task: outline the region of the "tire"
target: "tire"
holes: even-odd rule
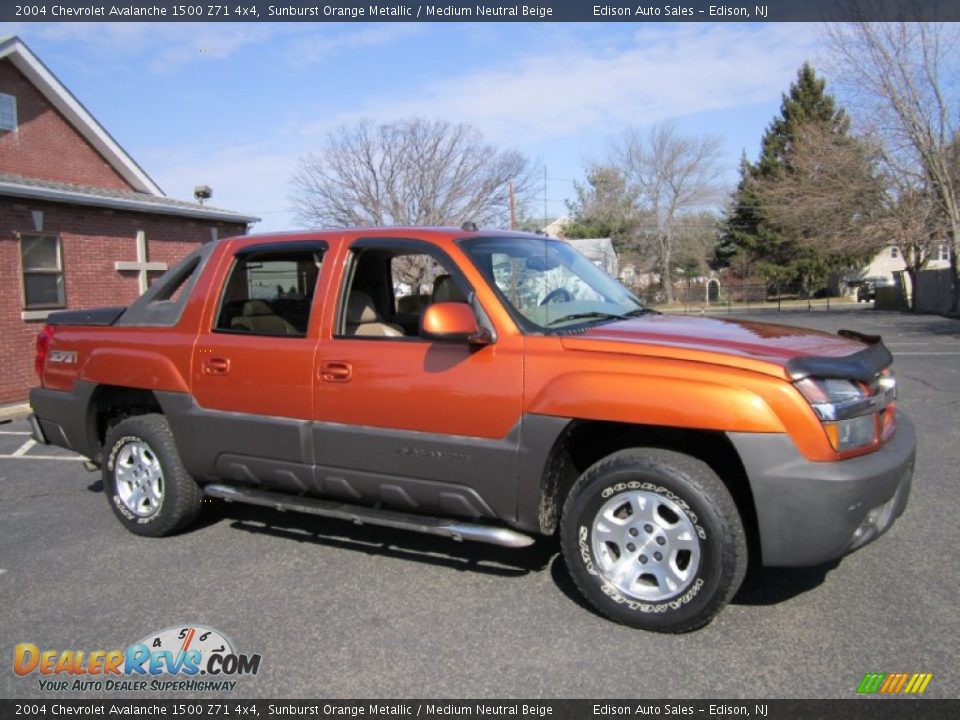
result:
[[[161,414],[149,414],[126,418],[109,429],[105,441],[102,467],[103,487],[111,508],[123,526],[137,535],[158,537],[172,534],[187,528],[196,520],[201,505],[202,495],[200,488],[182,465],[169,424]]]
[[[561,519],[561,547],[569,572],[584,597],[599,613],[619,623],[651,631],[677,633],[692,631],[709,623],[731,599],[742,582],[747,568],[747,542],[739,512],[727,488],[709,466],[695,458],[668,450],[641,448],[618,451],[588,468],[575,483],[565,503]]]

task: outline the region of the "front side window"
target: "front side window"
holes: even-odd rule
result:
[[[21,261],[23,284],[23,305],[25,310],[61,308],[65,307],[65,295],[61,240],[59,236],[49,235],[22,235],[20,239]]]
[[[462,246],[476,266],[498,292],[515,317],[519,316],[528,329],[537,330],[561,329],[580,324],[613,320],[643,314],[647,311],[634,295],[568,244],[553,239],[519,238],[481,238],[464,241]]]
[[[219,331],[275,336],[306,337],[314,294],[323,258],[321,252],[308,250],[281,251],[238,255],[223,291],[215,328]]]
[[[453,281],[448,268],[431,255],[411,253],[392,256],[390,263],[390,271],[395,314],[405,320],[416,320],[426,306],[434,302],[466,302],[466,298]]]
[[[343,298],[338,337],[350,337],[411,340],[420,340],[420,319],[425,309],[431,304],[441,302],[467,302],[469,288],[449,260],[439,252],[420,250],[417,245],[408,245],[395,241],[384,241],[382,245],[372,241],[363,241],[361,246],[354,249],[348,287]]]

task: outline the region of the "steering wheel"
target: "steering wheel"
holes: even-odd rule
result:
[[[547,294],[539,304],[542,306],[558,300],[561,302],[570,302],[573,300],[572,296],[568,290],[562,287],[560,287]]]

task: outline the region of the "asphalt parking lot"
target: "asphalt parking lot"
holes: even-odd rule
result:
[[[520,552],[251,508],[211,504],[193,532],[160,540],[139,538],[124,530],[109,510],[98,476],[62,450],[30,445],[25,422],[0,425],[0,654],[0,697],[54,696],[39,689],[36,677],[20,678],[10,670],[14,644],[31,641],[43,649],[120,649],[162,628],[199,623],[223,631],[241,652],[262,654],[260,674],[242,681],[233,697],[661,697],[666,698],[851,697],[865,672],[933,672],[926,696],[960,698],[960,622],[957,602],[960,569],[960,321],[852,309],[748,316],[833,331],[842,327],[883,336],[896,359],[902,410],[914,418],[920,441],[913,492],[906,513],[885,537],[832,566],[800,570],[774,570],[751,574],[734,602],[709,627],[690,635],[666,636],[625,629],[592,613],[581,603],[554,545],[546,540]]]

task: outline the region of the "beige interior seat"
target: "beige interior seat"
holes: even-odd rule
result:
[[[255,333],[276,335],[289,334],[298,334],[294,326],[281,317],[275,314],[267,303],[262,300],[255,300],[244,302],[242,315],[234,318],[231,322],[231,328]]]
[[[349,296],[347,305],[346,330],[347,335],[362,336],[400,337],[405,335],[400,326],[383,322],[376,309],[370,296],[363,292],[353,291]]]
[[[463,293],[453,280],[449,274],[443,274],[437,276],[434,281],[434,287],[431,302],[436,303],[447,302],[466,303],[467,300]]]

